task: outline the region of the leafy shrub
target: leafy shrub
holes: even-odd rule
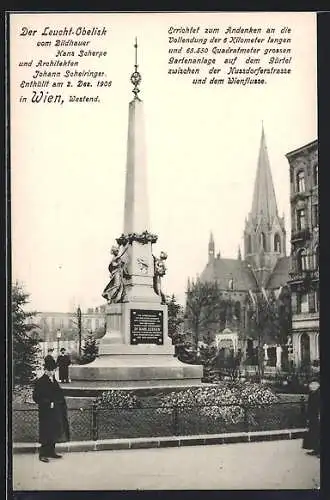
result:
[[[89,333],[87,337],[84,340],[84,342],[82,350],[82,356],[80,362],[80,364],[87,364],[93,361],[94,361],[98,354],[98,347],[95,336],[94,337],[93,333]]]

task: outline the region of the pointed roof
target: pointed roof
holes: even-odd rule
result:
[[[257,169],[253,197],[251,214],[253,218],[259,218],[262,214],[268,222],[272,221],[274,217],[278,215],[277,208],[277,204],[270,166],[263,124],[262,125],[262,130]]]
[[[267,284],[267,289],[277,289],[281,287],[281,286],[285,286],[290,279],[289,270],[290,272],[290,257],[285,256],[279,259],[273,271]]]
[[[209,253],[210,251],[214,252],[215,246],[213,234],[214,233],[210,232],[210,236],[208,246]]]
[[[204,282],[211,282],[216,281],[221,290],[228,290],[228,284],[231,279],[234,282],[236,291],[242,291],[255,290],[256,286],[256,282],[252,272],[245,261],[240,261],[236,259],[230,259],[220,258],[211,263],[209,262],[204,269],[201,275],[201,280]]]

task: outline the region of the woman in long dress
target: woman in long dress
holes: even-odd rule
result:
[[[108,284],[101,295],[110,303],[123,302],[125,295],[125,281],[129,276],[126,267],[126,262],[122,258],[127,249],[127,244],[119,255],[119,249],[116,245],[111,248],[111,253],[113,257],[108,267],[110,275],[110,280]]]

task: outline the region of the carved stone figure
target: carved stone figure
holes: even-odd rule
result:
[[[154,274],[153,285],[155,293],[161,297],[161,303],[165,305],[166,301],[165,296],[161,289],[161,278],[166,274],[166,270],[165,261],[167,259],[167,255],[163,250],[160,254],[159,258],[153,256],[154,260]]]
[[[113,256],[108,268],[110,275],[110,279],[108,284],[102,293],[102,297],[106,299],[109,304],[114,303],[123,302],[125,298],[125,289],[126,281],[130,276],[127,269],[127,262],[123,257],[128,247],[128,243],[119,254],[119,246],[112,246],[111,253]]]

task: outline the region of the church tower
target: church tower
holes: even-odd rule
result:
[[[270,276],[279,258],[286,256],[286,235],[284,217],[278,217],[277,204],[268,155],[263,125],[262,130],[257,170],[255,181],[252,205],[251,211],[245,224],[244,237],[244,253],[245,259],[251,266],[259,286],[265,287]]]
[[[215,256],[215,247],[213,234],[211,231],[208,247],[208,258],[209,262],[212,262],[214,260]]]

